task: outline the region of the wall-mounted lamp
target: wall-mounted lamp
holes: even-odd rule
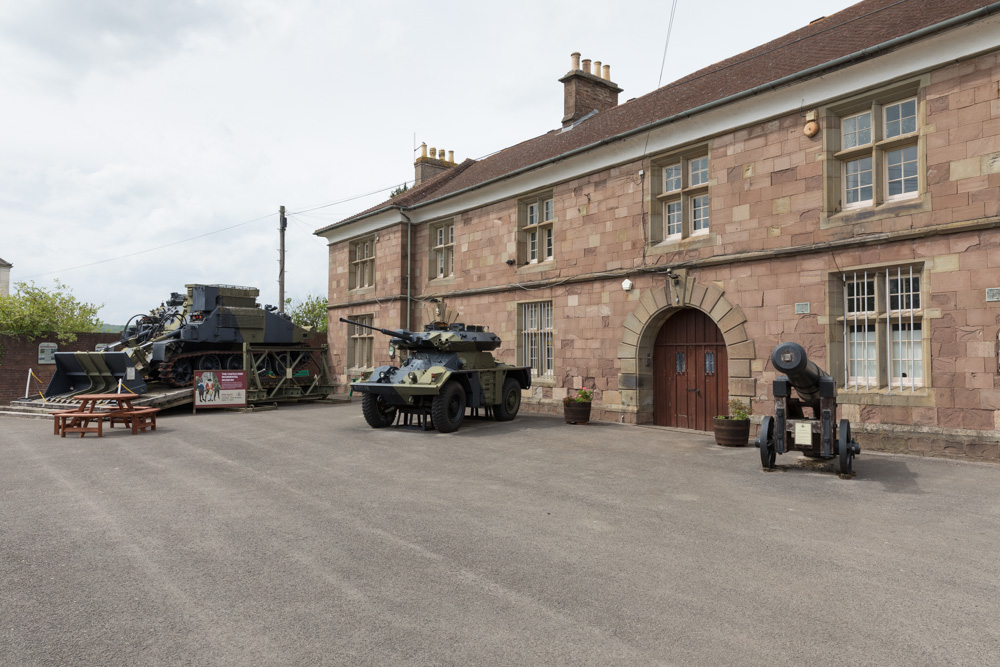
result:
[[[672,282],[674,295],[675,295],[675,303],[679,303],[678,285],[681,279],[680,275],[674,272],[670,268],[666,268],[666,277]]]
[[[509,266],[513,266],[516,262],[516,260],[512,259],[508,259],[505,263]]]
[[[629,291],[633,288],[633,283],[629,278],[625,278],[622,282],[621,284],[624,291]]]

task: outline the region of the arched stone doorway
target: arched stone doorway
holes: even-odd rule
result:
[[[715,322],[704,312],[691,308],[679,310],[666,320],[655,339],[653,358],[653,424],[706,431],[712,430],[712,417],[727,413],[728,395],[728,359],[725,339]]]
[[[630,314],[625,318],[623,335],[618,347],[618,358],[620,365],[619,386],[623,416],[633,412],[636,424],[654,424],[656,384],[654,357],[657,339],[666,322],[679,312],[695,310],[707,316],[721,332],[725,342],[726,362],[716,359],[716,369],[723,368],[728,379],[728,396],[741,398],[749,403],[756,394],[756,381],[754,377],[755,347],[746,330],[747,319],[739,305],[734,305],[726,298],[721,284],[713,282],[701,283],[688,275],[687,269],[675,269],[672,276],[659,286],[644,291]],[[718,414],[727,411],[724,405],[719,408]]]

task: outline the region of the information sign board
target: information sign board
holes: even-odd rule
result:
[[[198,408],[214,408],[245,407],[247,403],[247,376],[246,371],[213,370],[195,370],[194,375],[194,385],[193,389],[194,397],[193,407],[195,412]]]
[[[58,349],[58,345],[55,343],[44,342],[39,344],[38,349],[38,364],[55,364],[54,354]]]

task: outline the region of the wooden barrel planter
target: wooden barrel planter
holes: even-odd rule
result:
[[[588,424],[591,411],[591,402],[569,401],[564,399],[564,418],[566,423],[573,424]]]
[[[721,446],[738,447],[746,446],[749,440],[750,426],[750,419],[745,419],[741,420],[717,417],[713,419],[713,426],[716,443]]]

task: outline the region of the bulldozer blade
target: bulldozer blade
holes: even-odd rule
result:
[[[117,391],[119,380],[124,388],[137,394],[146,392],[146,384],[124,352],[57,352],[54,356],[56,364],[55,372],[44,394],[46,398],[87,393],[112,393]]]

